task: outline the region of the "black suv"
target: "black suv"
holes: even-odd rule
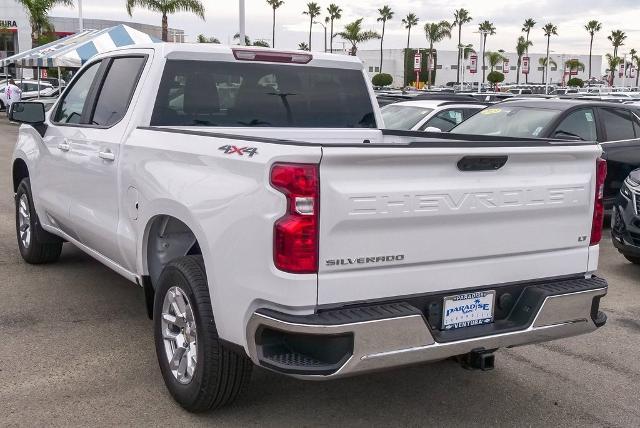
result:
[[[640,264],[640,169],[632,172],[622,185],[620,192],[614,204],[612,215],[612,236],[614,246],[631,262],[635,264]]]

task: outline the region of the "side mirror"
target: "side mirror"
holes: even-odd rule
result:
[[[425,127],[424,132],[440,133],[443,131],[439,128],[430,126],[426,128]]]
[[[37,102],[16,102],[11,105],[9,116],[11,121],[33,125],[42,125],[45,121],[45,108],[43,103]]]

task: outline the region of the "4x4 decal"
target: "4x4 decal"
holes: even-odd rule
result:
[[[246,153],[250,158],[258,154],[257,148],[253,147],[244,147],[240,148],[236,146],[228,145],[224,145],[217,149],[222,151],[226,154],[237,154],[240,156],[244,156]]]

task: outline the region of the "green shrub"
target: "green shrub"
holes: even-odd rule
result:
[[[487,81],[495,86],[495,85],[504,81],[505,77],[503,73],[496,71],[491,71],[487,76]]]
[[[372,83],[374,86],[381,87],[388,86],[392,84],[393,82],[393,77],[389,74],[385,73],[381,73],[376,75],[372,78]]]
[[[582,88],[584,86],[584,82],[582,79],[573,77],[575,78],[568,79],[570,80],[566,84],[570,87],[578,87]]]

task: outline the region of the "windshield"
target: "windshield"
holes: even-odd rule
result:
[[[342,128],[376,128],[376,123],[373,106],[363,74],[358,70],[245,62],[230,62],[169,60],[166,65],[156,100],[151,122],[155,126],[293,127]]]
[[[556,118],[560,115],[561,111],[553,109],[544,109],[502,105],[503,106],[487,108],[459,125],[451,131],[452,133],[494,136],[501,136],[521,138],[542,137],[542,131]]]
[[[387,105],[382,110],[382,114],[386,129],[411,130],[428,115],[434,110],[432,109],[419,107],[415,107],[403,105]]]

